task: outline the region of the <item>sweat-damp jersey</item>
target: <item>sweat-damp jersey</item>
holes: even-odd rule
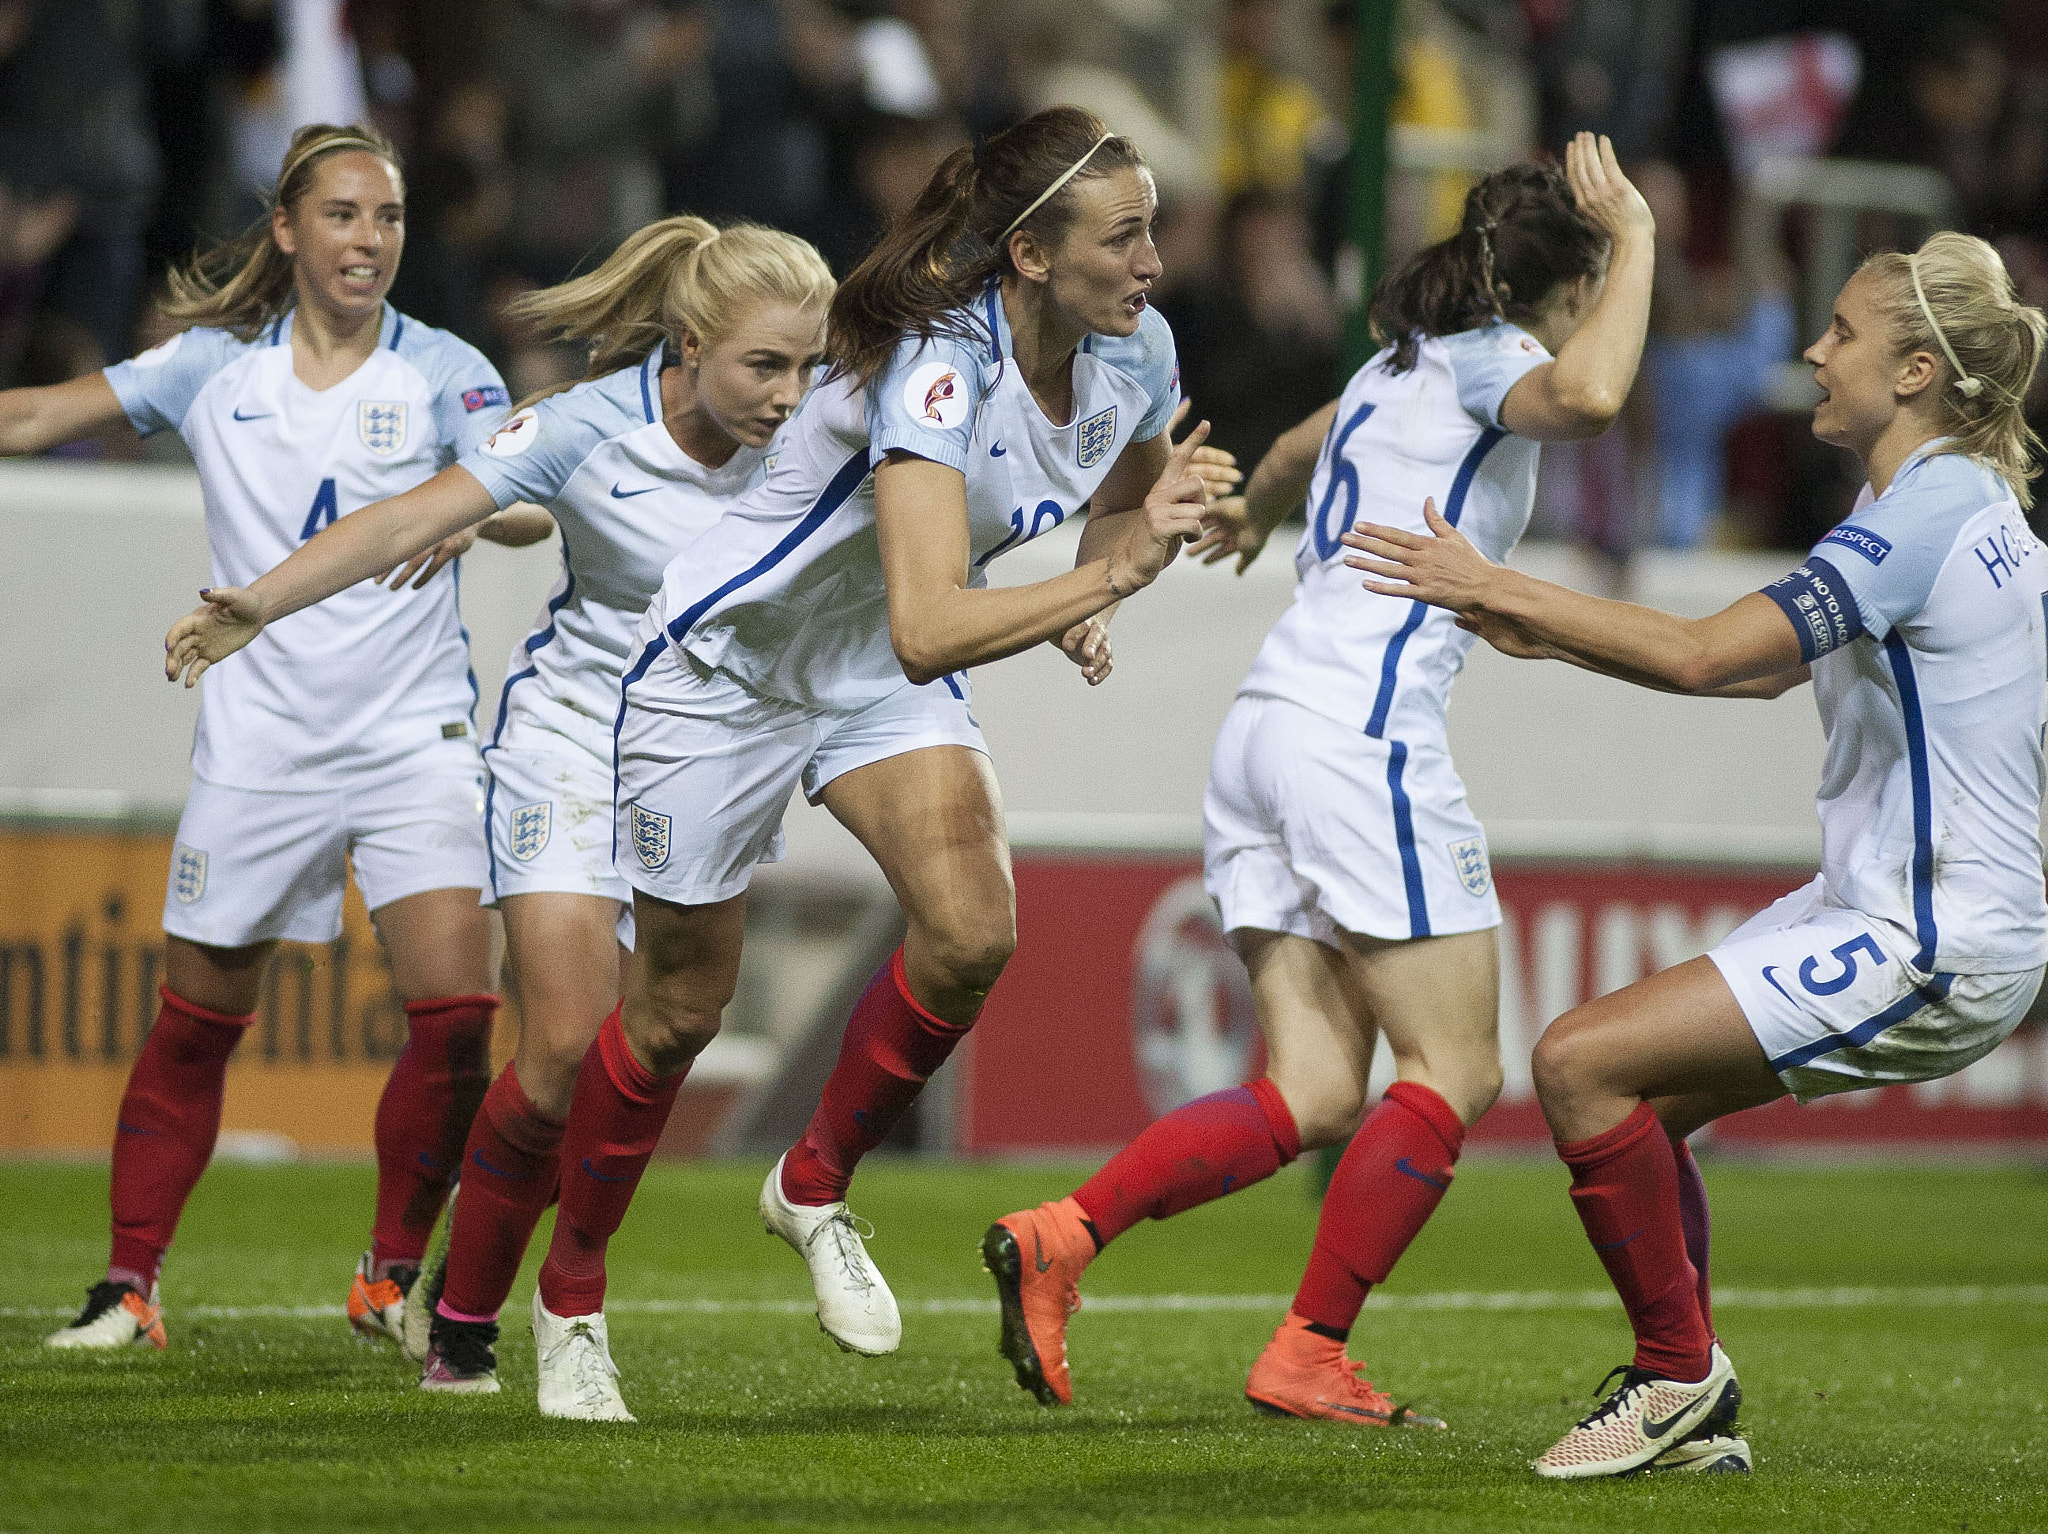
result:
[[[1817,542],[1804,565],[1764,590],[1791,619],[1811,669],[1827,744],[1817,805],[1822,832],[1822,868],[1830,898],[1916,935],[1915,968],[1923,973],[2010,973],[2048,962],[2048,894],[2044,894],[2040,820],[2044,782],[2043,732],[2048,723],[2048,559],[2006,482],[1984,464],[1961,454],[1931,452],[1937,441],[1910,456],[1881,497],[1861,499],[1849,518]],[[1814,972],[1822,986],[1840,978],[1831,964]]]
[[[778,449],[740,447],[723,466],[708,468],[681,450],[660,417],[660,353],[642,362],[541,400],[460,461],[502,508],[522,499],[547,506],[561,530],[562,571],[528,637],[510,659],[494,739],[513,710],[610,758],[623,672],[637,626],[660,587],[664,570],[683,548],[710,527],[733,498],[760,480],[764,464]]]
[[[773,470],[668,567],[657,602],[665,643],[674,643],[708,665],[724,668],[757,692],[815,708],[859,707],[907,684],[889,636],[886,591],[875,528],[872,469],[893,449],[960,469],[966,478],[972,586],[986,585],[986,566],[1003,553],[1053,529],[1090,498],[1126,446],[1159,435],[1178,402],[1178,373],[1170,328],[1151,308],[1130,338],[1089,335],[1072,359],[1073,415],[1064,425],[1048,421],[1011,358],[1011,336],[994,284],[978,302],[952,317],[976,339],[906,337],[890,365],[865,389],[845,378],[817,386],[782,433]]]
[[[104,374],[137,431],[177,430],[194,454],[202,485],[214,584],[245,587],[342,515],[413,488],[485,438],[504,414],[505,388],[489,361],[462,340],[408,319],[386,305],[376,351],[345,380],[316,392],[293,373],[290,313],[246,343],[221,330],[193,328]],[[476,691],[458,605],[459,572],[450,567],[420,589],[395,592],[366,581],[269,625],[242,653],[205,675],[192,761],[195,773],[217,784],[272,791],[345,787],[352,773],[384,765],[423,745],[471,730]]]

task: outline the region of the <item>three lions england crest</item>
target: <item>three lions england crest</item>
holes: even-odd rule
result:
[[[1089,469],[1100,463],[1115,441],[1117,407],[1112,405],[1081,422],[1077,432],[1077,461],[1080,468]]]
[[[392,456],[402,449],[406,442],[408,407],[405,401],[366,401],[358,404],[358,434],[363,445],[380,456]]]
[[[1447,847],[1454,870],[1466,891],[1476,898],[1483,898],[1491,887],[1490,865],[1483,837],[1472,837],[1448,843]]]
[[[629,805],[629,823],[635,852],[644,867],[651,871],[663,867],[670,855],[671,817],[647,809],[637,802]]]
[[[547,846],[551,835],[552,801],[543,801],[514,807],[510,820],[510,851],[513,858],[520,861],[531,861]]]

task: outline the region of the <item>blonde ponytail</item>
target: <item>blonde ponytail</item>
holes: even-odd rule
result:
[[[1982,460],[2007,480],[2023,508],[2034,505],[2031,484],[2042,442],[2026,422],[2023,405],[2048,339],[2048,319],[2039,308],[2023,303],[1997,251],[1982,239],[1953,231],[1933,234],[1912,256],[1894,252],[1871,256],[1859,268],[1874,279],[1892,340],[1901,356],[1924,350],[1937,358],[1936,404],[1948,439],[1937,451],[1960,453]]]
[[[751,222],[720,227],[687,213],[657,221],[631,234],[598,269],[554,287],[522,295],[507,306],[510,314],[557,339],[585,343],[589,353],[585,379],[595,379],[642,360],[665,343],[690,335],[711,345],[730,331],[749,302],[774,299],[804,308],[829,304],[835,285],[828,266],[808,241]]]
[[[247,342],[293,305],[295,297],[294,260],[275,244],[271,210],[290,207],[310,188],[316,165],[331,154],[358,150],[378,155],[399,174],[399,164],[393,144],[375,129],[361,125],[312,124],[294,133],[277,181],[266,199],[266,213],[233,239],[195,254],[183,267],[174,267],[168,275],[168,295],[160,307],[165,318],[180,328],[203,326],[224,329]]]

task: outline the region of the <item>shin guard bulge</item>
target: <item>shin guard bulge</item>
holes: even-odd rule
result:
[[[1087,1217],[1099,1249],[1144,1218],[1163,1219],[1265,1179],[1300,1155],[1300,1132],[1278,1088],[1268,1077],[1193,1100],[1152,1123],[1072,1195]]]
[[[145,1296],[150,1292],[186,1201],[210,1159],[219,1131],[227,1063],[253,1017],[221,1014],[188,1002],[163,985],[158,1016],[134,1063],[118,1110],[111,1173],[112,1249],[107,1278],[134,1283]]]
[[[1292,1309],[1315,1328],[1339,1340],[1347,1336],[1371,1287],[1383,1282],[1448,1191],[1466,1132],[1462,1120],[1440,1094],[1420,1082],[1396,1081],[1345,1149],[1324,1197],[1312,1253]]]
[[[526,1097],[513,1065],[508,1065],[486,1093],[464,1148],[462,1194],[454,1209],[442,1303],[458,1317],[496,1317],[506,1299],[539,1218],[554,1195],[565,1124],[544,1114]]]
[[[929,1077],[949,1056],[972,1025],[949,1023],[926,1010],[911,996],[900,946],[869,984],[853,1010],[837,1061],[801,1140],[788,1153],[783,1163],[782,1192],[795,1205],[819,1206],[843,1199],[858,1160],[883,1141],[920,1093]]]
[[[549,1250],[538,1277],[542,1302],[550,1313],[564,1318],[601,1312],[606,1285],[605,1256],[609,1240],[621,1223],[689,1068],[665,1078],[657,1077],[633,1056],[622,1031],[620,1010],[614,1009],[601,1027],[580,1068],[560,1154],[560,1205]]]
[[[384,1277],[392,1264],[418,1265],[460,1163],[465,1140],[490,1082],[489,1035],[499,1002],[497,996],[479,994],[407,1001],[408,1039],[386,1082],[374,1120],[378,1181],[372,1248],[375,1277]]]
[[[1680,1214],[1677,1166],[1670,1141],[1647,1103],[1639,1103],[1623,1122],[1602,1134],[1556,1147],[1572,1173],[1571,1197],[1589,1237],[1622,1300],[1637,1339],[1634,1365],[1658,1376],[1686,1383],[1704,1378],[1711,1368],[1711,1337],[1698,1303],[1698,1278],[1688,1257]]]

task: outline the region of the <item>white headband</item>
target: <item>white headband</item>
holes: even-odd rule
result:
[[[1062,174],[1003,231],[996,244],[1000,247],[1006,244],[1010,236],[1017,231],[1021,224],[1056,194],[1083,168],[1096,151],[1114,135],[1108,131],[1092,145],[1088,151]]]
[[[1918,270],[1918,253],[1908,256],[1909,270],[1918,302],[1942,351],[1957,375],[1955,386],[1966,398],[1975,399],[1982,391],[1984,383],[1983,379],[1968,375],[1935,318],[1924,292]]]

